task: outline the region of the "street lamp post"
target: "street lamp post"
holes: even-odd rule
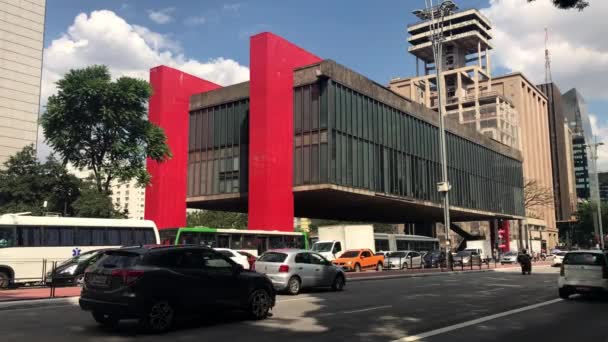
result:
[[[445,128],[444,125],[442,77],[442,48],[444,39],[444,20],[445,16],[449,15],[458,8],[454,2],[450,0],[444,0],[440,4],[433,6],[433,0],[425,0],[425,8],[414,11],[413,14],[423,20],[430,20],[431,36],[435,69],[436,69],[436,85],[438,101],[440,148],[440,152],[442,168],[442,179],[437,185],[438,190],[443,196],[443,211],[446,240],[446,265],[448,269],[452,267],[449,256],[451,250],[449,233],[450,225],[449,200],[449,191],[451,187],[448,181],[448,177]]]
[[[597,205],[597,217],[599,229],[599,237],[600,248],[603,249],[605,248],[602,219],[601,204],[601,199],[599,189],[599,179],[597,171],[597,164],[598,156],[597,151],[598,147],[605,144],[601,142],[597,143],[597,137],[594,137],[594,143],[586,144],[585,147],[589,148],[593,162],[594,171],[595,187],[596,187],[595,196],[594,195]],[[596,235],[598,232],[598,230],[596,230]]]

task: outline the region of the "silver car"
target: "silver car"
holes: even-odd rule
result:
[[[419,268],[423,268],[423,260],[422,256],[418,251],[400,251],[390,252],[385,258],[385,263],[384,267],[388,269],[396,269]]]
[[[502,255],[501,260],[500,258],[500,263],[504,265],[505,264],[513,264],[517,263],[518,252],[511,251]]]
[[[335,266],[329,261],[319,254],[308,250],[294,249],[280,249],[268,251],[261,255],[255,263],[255,270],[268,276],[272,282],[276,290],[281,291],[285,291],[293,295],[298,294],[302,288],[321,287],[330,287],[336,291],[341,291],[344,287],[346,283],[346,278],[342,269]]]

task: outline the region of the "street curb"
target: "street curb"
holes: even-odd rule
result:
[[[431,273],[406,274],[401,274],[381,276],[360,277],[352,278],[347,278],[348,282],[358,281],[379,280],[391,279],[406,278],[416,278],[437,276],[450,275],[455,275],[477,273],[482,273],[496,271],[493,269],[480,270],[464,271],[437,272]]]
[[[4,301],[0,302],[0,312],[13,310],[20,309],[26,309],[48,307],[60,306],[67,305],[77,305],[79,296],[72,297],[52,298],[41,299],[25,300],[18,300]]]

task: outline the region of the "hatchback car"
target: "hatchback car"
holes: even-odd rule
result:
[[[514,264],[518,262],[517,260],[518,256],[518,252],[512,251],[510,251],[505,253],[501,256],[500,261],[501,265],[508,264]]]
[[[608,258],[607,253],[599,250],[591,250],[587,251],[582,250],[578,251],[572,251],[565,254],[560,271],[560,275],[558,279],[559,295],[561,298],[568,299],[570,295],[578,293],[582,294],[593,293],[608,293]]]
[[[293,295],[298,294],[302,288],[323,287],[330,287],[336,291],[342,291],[346,283],[346,278],[342,269],[334,265],[319,254],[307,250],[293,249],[280,249],[268,251],[259,257],[255,265],[256,271],[268,275],[276,290],[281,291],[285,291]]]
[[[79,302],[81,308],[86,311],[91,311],[94,319],[102,325],[114,326],[121,319],[133,318],[138,319],[141,326],[153,332],[163,332],[171,328],[177,315],[183,313],[214,312],[221,309],[244,310],[252,319],[262,319],[268,316],[270,310],[275,304],[275,292],[271,282],[265,275],[242,269],[244,268],[209,247],[186,246],[157,246],[131,247],[107,251],[85,274],[84,285]]]
[[[70,285],[81,285],[84,279],[85,269],[96,262],[100,256],[102,256],[106,249],[101,249],[83,253],[77,256],[71,258],[58,265],[53,271],[47,273],[46,280],[46,284],[55,286]]]
[[[565,255],[569,252],[561,251],[560,252],[556,252],[554,255],[554,258],[552,264],[554,266],[561,266],[564,259]]]
[[[420,253],[413,251],[396,251],[388,254],[384,262],[384,266],[389,269],[397,269],[420,268],[424,267],[423,259]]]

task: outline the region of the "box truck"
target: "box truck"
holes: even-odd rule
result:
[[[334,226],[327,226],[319,227],[318,232],[318,240],[312,246],[312,250],[319,253],[329,260],[333,260],[339,257],[345,251],[351,249],[369,249],[375,252],[374,231],[372,225],[336,225]]]

